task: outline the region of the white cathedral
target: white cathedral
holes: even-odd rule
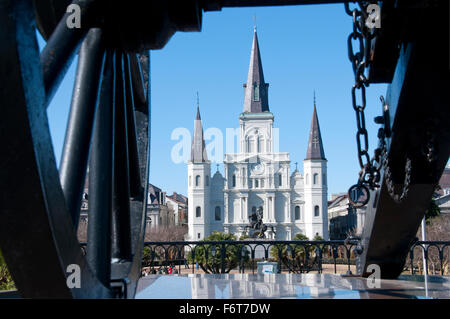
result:
[[[240,129],[240,152],[235,154],[225,154],[224,163],[224,176],[217,170],[211,178],[211,167],[207,157],[200,114],[198,106],[194,129],[190,160],[188,164],[188,233],[185,240],[202,240],[214,231],[232,233],[239,237],[249,233],[249,216],[262,210],[263,222],[267,227],[266,238],[274,240],[292,240],[297,233],[301,233],[312,239],[317,235],[329,240],[328,227],[327,198],[327,162],[324,152],[316,110],[315,101],[306,157],[303,162],[304,176],[297,169],[291,174],[289,153],[275,152],[273,131],[274,115],[269,111],[268,96],[268,85],[264,80],[256,28],[253,39],[247,83],[245,84],[244,111],[239,115]]]

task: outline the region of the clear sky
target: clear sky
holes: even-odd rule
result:
[[[316,91],[317,110],[326,157],[328,161],[328,194],[346,192],[357,180],[359,169],[356,153],[356,118],[351,103],[351,87],[355,80],[347,52],[347,38],[352,28],[352,19],[345,14],[343,4],[256,8],[234,8],[204,14],[202,33],[176,33],[165,48],[151,53],[152,126],[150,182],[161,188],[169,194],[175,191],[187,195],[187,164],[172,161],[171,152],[178,141],[170,138],[176,128],[186,128],[192,133],[196,110],[196,92],[199,91],[201,115],[204,129],[217,128],[225,134],[226,128],[239,128],[238,116],[243,111],[243,85],[247,78],[255,15],[265,79],[269,84],[269,107],[275,118],[274,127],[279,128],[281,152],[290,152],[292,172],[297,161],[302,172],[302,162],[305,157],[313,108],[313,91]],[[60,158],[73,84],[76,59],[48,110],[57,163]],[[387,85],[370,85],[367,91],[366,121],[370,137],[370,155],[377,144],[377,125],[373,123],[373,118],[381,113],[380,95],[385,95]],[[216,170],[216,163],[211,163],[212,171]],[[224,165],[219,163],[221,173]]]

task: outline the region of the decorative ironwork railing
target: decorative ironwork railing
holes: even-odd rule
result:
[[[355,266],[359,240],[304,241],[243,240],[245,241],[179,241],[157,242],[145,242],[142,266],[150,273],[168,274],[173,273],[194,273],[198,272],[213,273],[222,273],[250,271],[255,274],[258,261],[272,261],[277,263],[278,272],[303,273],[314,271],[321,273],[326,269],[338,274],[338,265],[345,265],[345,273],[351,273],[351,265]],[[433,275],[437,272],[443,275],[448,275],[450,268],[450,241],[414,241],[409,250],[409,261],[405,262],[405,271],[415,274],[419,271],[423,274],[423,257],[425,257],[426,263],[425,273],[429,274],[429,269],[433,267]],[[81,244],[84,253],[86,248],[86,242]]]
[[[423,265],[423,257],[425,257],[426,264],[425,271],[426,274],[429,274],[429,270],[430,266],[437,268],[441,275],[448,275],[450,268],[450,241],[415,241],[411,246],[409,254],[409,263],[411,274],[415,274],[418,267],[420,269],[421,264]],[[416,247],[419,250],[420,256],[415,255]]]
[[[237,272],[243,273],[247,270],[255,273],[258,261],[271,261],[276,262],[278,272],[305,273],[312,271],[323,272],[324,264],[332,265],[334,273],[337,273],[337,264],[345,264],[347,273],[351,273],[351,265],[355,263],[356,252],[354,250],[359,245],[357,241],[334,240],[330,241],[281,241],[259,240],[246,240],[242,241],[184,241],[162,242],[144,242],[143,267],[150,273],[177,273],[186,272],[224,273]]]

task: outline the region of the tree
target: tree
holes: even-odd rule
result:
[[[431,219],[436,217],[440,216],[440,209],[435,200],[433,198],[430,202],[430,204],[426,212],[425,211],[425,216],[426,224],[430,224]]]
[[[192,264],[197,262],[205,273],[221,273],[222,245],[201,244],[203,245],[197,245],[188,254],[188,262]],[[224,258],[225,264],[225,273],[229,273],[230,271],[238,266],[238,262],[243,258],[243,262],[247,262],[249,259],[249,254],[248,250],[245,250],[245,256],[241,258],[242,251],[245,245],[227,245],[225,249],[225,254]],[[236,241],[236,236],[232,234],[219,232],[215,231],[209,236],[201,241]]]
[[[280,256],[283,264],[295,272],[300,272],[308,271],[314,264],[318,264],[319,255],[321,250],[323,255],[328,252],[329,248],[324,245],[309,244],[305,242],[305,245],[299,245],[293,244],[289,245],[283,244],[277,244],[272,246],[270,254],[276,261],[280,261]],[[299,233],[292,239],[295,241],[311,241],[306,235]],[[317,234],[312,241],[323,241],[324,239]]]
[[[443,213],[443,215],[430,219],[429,223],[426,224],[426,231],[427,241],[450,241],[450,217]],[[442,270],[441,267],[440,260],[438,251],[436,247],[431,246],[428,251],[428,258],[429,274],[440,274],[443,269],[444,275],[448,275],[450,270],[449,259],[450,248],[443,249],[443,256]],[[419,273],[423,273],[423,260],[422,249],[417,245],[414,249],[413,258],[413,265],[416,270],[417,268]],[[406,257],[405,266],[405,270],[409,272],[411,271],[411,265],[410,254],[408,253]],[[421,239],[421,225],[417,232],[416,237]]]
[[[148,227],[146,230],[145,241],[184,241],[184,237],[187,232],[187,227],[171,225],[171,226]]]
[[[0,250],[0,290],[10,290],[15,289],[15,285],[9,272],[1,252]]]
[[[142,256],[142,267],[146,267],[150,266],[152,259],[151,252],[151,248],[147,246],[146,245],[143,249]]]

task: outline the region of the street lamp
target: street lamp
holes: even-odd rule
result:
[[[291,267],[290,263],[291,264],[290,260],[292,256],[292,248],[289,244],[287,248],[288,262],[288,269],[290,274],[291,272]]]
[[[216,254],[216,248],[217,247],[213,246],[211,248],[212,264],[212,269],[214,274],[215,272],[215,265],[214,258]]]

